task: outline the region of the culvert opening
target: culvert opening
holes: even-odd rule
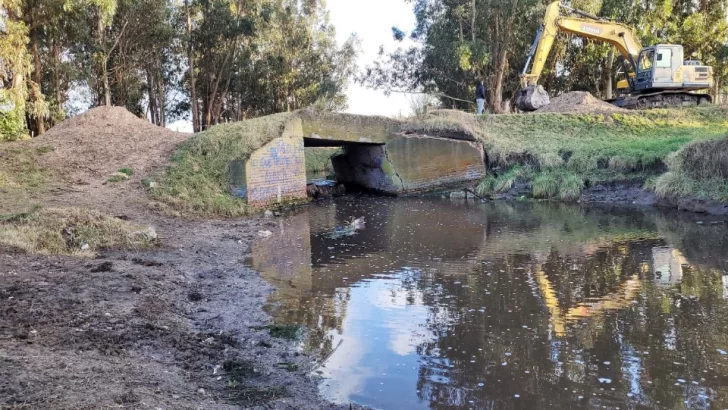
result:
[[[368,192],[381,192],[376,188],[381,186],[386,175],[383,166],[385,153],[383,144],[359,143],[311,138],[304,138],[304,143],[307,177],[307,193],[309,197],[316,199],[329,198],[348,194]]]

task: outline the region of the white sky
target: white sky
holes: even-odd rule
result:
[[[400,43],[393,40],[391,28],[395,26],[409,33],[415,27],[415,18],[411,4],[406,4],[404,0],[369,0],[365,1],[343,0],[328,0],[328,8],[330,12],[330,21],[335,26],[337,33],[337,41],[341,44],[347,40],[352,33],[356,33],[361,41],[361,54],[358,60],[358,65],[361,70],[377,58],[379,48],[382,44],[387,52],[397,48]],[[366,115],[381,115],[392,116],[400,114],[406,115],[411,112],[408,96],[401,94],[393,94],[387,98],[383,92],[368,89],[355,84],[350,84],[347,94],[349,108],[347,112]]]

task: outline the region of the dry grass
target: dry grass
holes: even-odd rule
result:
[[[37,208],[25,213],[0,216],[0,244],[34,254],[92,256],[100,250],[111,248],[124,248],[135,249],[153,246],[156,241],[156,234],[153,229],[137,225],[115,218],[110,217],[96,211],[73,208]]]
[[[728,202],[728,135],[723,138],[705,141],[700,141],[689,144],[679,151],[669,156],[667,163],[670,170],[656,180],[653,187],[656,193],[663,198],[691,196]]]

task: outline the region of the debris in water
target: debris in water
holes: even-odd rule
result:
[[[338,239],[342,237],[350,236],[354,235],[358,231],[363,230],[365,226],[365,222],[363,217],[359,218],[352,218],[348,223],[343,226],[337,226],[335,230],[326,235],[328,239]]]

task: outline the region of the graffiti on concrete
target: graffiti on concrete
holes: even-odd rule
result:
[[[247,198],[249,204],[256,206],[262,206],[291,199],[306,198],[306,184],[304,146],[303,139],[299,137],[282,137],[274,140],[262,148],[256,151],[246,163],[244,172],[245,184],[233,188],[233,193]],[[236,168],[231,164],[231,172]]]

